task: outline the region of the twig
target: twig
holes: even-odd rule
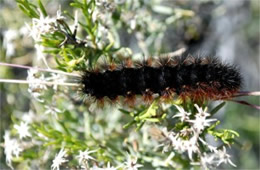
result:
[[[63,83],[55,82],[39,81],[30,81],[24,80],[8,79],[0,79],[0,82],[7,83],[12,83],[25,84],[36,83],[41,84],[52,85],[56,85],[71,86],[80,86],[80,84],[78,83]]]
[[[49,69],[40,68],[28,66],[25,66],[16,64],[4,63],[0,62],[0,65],[4,66],[8,66],[20,68],[31,69],[36,69],[40,71],[49,72],[55,73],[62,74],[70,76],[80,77],[80,75],[71,73],[69,73],[57,70]]]

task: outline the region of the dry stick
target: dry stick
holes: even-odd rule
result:
[[[242,91],[240,92],[239,92],[231,97],[235,97],[246,96],[260,96],[260,91],[250,91],[252,92],[248,91]]]
[[[71,73],[64,72],[62,71],[50,69],[39,68],[35,67],[26,66],[15,64],[4,63],[0,62],[0,65],[4,66],[8,66],[20,68],[31,69],[35,69],[46,72],[50,72],[55,73],[62,74],[70,76],[73,76],[80,77],[80,75]]]
[[[228,100],[236,103],[237,103],[246,105],[254,108],[260,110],[260,106],[248,103],[248,102],[240,100]]]
[[[71,86],[80,86],[80,84],[76,83],[63,83],[55,82],[39,81],[31,81],[23,80],[7,79],[0,79],[0,82],[7,83],[12,83],[25,84],[36,83],[50,85],[56,85]]]
[[[260,96],[260,91],[250,91],[252,92],[248,91],[242,91],[238,92],[239,93],[233,95],[232,97],[236,97],[247,96]],[[228,101],[236,102],[237,103],[246,105],[254,108],[260,110],[260,106],[248,103],[248,102],[241,100],[237,100],[229,99]]]

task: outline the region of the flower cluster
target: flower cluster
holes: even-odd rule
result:
[[[53,170],[58,169],[56,170],[60,170],[60,166],[64,163],[68,161],[68,160],[65,159],[66,155],[66,151],[62,148],[59,152],[55,157],[51,166],[51,169]]]
[[[44,93],[45,90],[47,90],[47,84],[49,81],[49,85],[52,85],[54,90],[57,91],[58,87],[58,85],[63,83],[66,81],[66,77],[60,74],[52,73],[51,74],[51,76],[45,77],[46,76],[42,73],[36,68],[32,68],[27,71],[28,75],[27,76],[27,80],[29,84],[28,91],[36,100],[42,103],[45,101],[41,98]],[[51,70],[49,71],[51,72]]]
[[[45,57],[45,54],[43,53],[44,49],[45,49],[43,45],[39,44],[42,40],[42,36],[50,33],[51,34],[58,30],[58,22],[65,20],[65,18],[62,14],[60,7],[58,11],[57,10],[57,15],[56,17],[52,17],[46,16],[43,14],[41,10],[39,10],[39,14],[40,14],[39,18],[32,18],[32,26],[29,26],[27,23],[26,25],[30,33],[30,35],[34,40],[36,42],[35,47],[37,53],[37,57],[38,59],[42,59],[47,67],[49,67]]]
[[[54,82],[53,83],[53,88],[56,92],[58,88],[58,86],[60,83],[64,83],[67,79],[67,77],[63,75],[55,73],[51,73],[51,76],[45,79],[48,81]]]
[[[81,168],[82,169],[101,170],[115,170],[121,167],[126,170],[139,170],[137,169],[143,166],[143,165],[137,163],[137,157],[132,156],[128,154],[128,155],[125,162],[124,162],[116,168],[112,166],[111,166],[110,162],[108,162],[106,167],[98,167],[96,163],[93,167],[89,167],[89,165],[88,161],[92,160],[93,161],[98,161],[93,157],[89,155],[92,153],[94,153],[98,151],[96,150],[89,151],[89,149],[84,150],[86,151],[79,151],[79,155],[75,157],[78,159],[79,164]],[[68,160],[64,158],[67,156],[67,152],[63,147],[55,157],[51,166],[52,170],[60,170],[60,167],[66,162],[68,162]]]
[[[163,136],[166,138],[160,146],[163,146],[163,152],[168,152],[171,148],[178,153],[182,153],[187,152],[190,161],[194,162],[194,158],[199,158],[200,162],[196,164],[198,164],[205,169],[212,167],[216,167],[223,163],[228,163],[235,167],[235,164],[231,162],[230,157],[226,152],[226,148],[224,146],[222,150],[210,145],[203,139],[202,135],[205,129],[211,125],[210,123],[216,121],[216,119],[207,118],[211,116],[211,114],[207,112],[207,108],[204,109],[195,104],[197,111],[195,115],[195,119],[191,119],[193,114],[184,110],[182,107],[175,105],[179,112],[172,118],[179,118],[182,123],[188,123],[188,126],[177,132],[169,131],[165,128],[162,130]],[[207,148],[207,151],[200,149],[203,144],[203,148]]]
[[[26,122],[27,123],[21,122],[20,125],[14,125],[14,128],[17,130],[20,137],[20,139],[28,137],[31,137],[31,135],[29,131],[28,123]]]
[[[88,149],[84,151],[79,151],[79,155],[77,157],[79,161],[79,164],[84,165],[86,161],[91,160],[96,160],[91,156],[89,155],[92,153],[97,151],[93,150],[95,151],[89,151]]]
[[[44,106],[45,108],[46,109],[45,114],[49,114],[53,115],[56,119],[58,118],[57,113],[61,113],[62,111],[59,109],[53,106],[44,105],[46,106]]]
[[[10,136],[10,132],[8,131],[6,131],[4,137],[4,151],[6,158],[6,162],[9,167],[13,169],[11,162],[14,156],[16,157],[20,156],[19,155],[22,151],[22,149],[19,143],[16,139],[11,139]]]
[[[109,31],[109,27],[111,27],[113,23],[112,18],[112,14],[115,9],[117,4],[115,2],[104,0],[97,0],[96,3],[96,5],[94,9],[90,9],[88,10],[89,14],[92,14],[91,20],[97,27],[95,41],[96,44],[98,49],[102,49],[101,50],[109,44],[112,43],[114,43],[114,39],[112,34],[110,30]],[[91,39],[93,39],[94,38],[90,36],[92,35],[90,35],[85,38],[88,40],[87,43],[90,47],[96,48]]]
[[[53,32],[57,31],[57,25],[58,25],[57,21],[64,20],[65,18],[66,17],[62,16],[61,10],[60,8],[57,12],[57,16],[53,18],[52,18],[48,16],[44,16],[44,14],[40,11],[39,10],[40,16],[39,18],[33,18],[32,21],[32,25],[31,27],[27,24],[28,29],[30,30],[30,35],[37,43],[37,41],[41,41],[41,36],[47,33],[55,33]]]
[[[27,81],[29,82],[29,86],[28,91],[36,100],[40,102],[44,102],[43,98],[42,100],[41,97],[43,93],[45,89],[46,91],[47,89],[47,88],[46,84],[41,83],[45,81],[45,78],[43,74],[39,73],[40,72],[36,69],[31,69],[29,70],[28,71]]]

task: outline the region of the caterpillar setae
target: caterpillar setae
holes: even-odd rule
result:
[[[226,99],[231,97],[233,94],[237,93],[241,86],[242,78],[237,68],[233,65],[225,64],[216,58],[210,57],[204,57],[204,58],[187,55],[189,56],[175,57],[165,57],[158,60],[147,60],[141,63],[139,62],[134,63],[127,61],[115,67],[108,67],[101,71],[85,71],[82,76],[81,80],[82,86],[83,84],[82,92],[91,96],[99,100],[106,98],[113,100],[117,99],[120,96],[124,97],[130,101],[137,95],[142,95],[144,100],[148,101],[153,99],[153,95],[157,94],[164,99],[172,99],[173,95],[178,95],[182,100],[190,99],[194,101],[211,99],[212,100]]]

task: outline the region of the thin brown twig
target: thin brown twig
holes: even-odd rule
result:
[[[249,106],[254,108],[260,110],[260,106],[248,103],[248,102],[240,100],[228,100],[230,101],[241,104]]]
[[[260,91],[241,91],[236,94],[231,97],[234,97],[249,96],[260,96]]]

